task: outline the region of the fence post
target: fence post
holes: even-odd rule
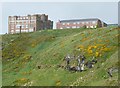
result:
[[[21,33],[21,25],[20,27],[20,35]]]

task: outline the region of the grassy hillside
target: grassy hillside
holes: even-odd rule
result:
[[[109,77],[107,73],[107,69],[111,67],[118,67],[118,32],[119,28],[113,28],[107,27],[109,28],[88,29],[75,29],[53,30],[49,30],[39,31],[32,33],[12,34],[3,35],[2,38],[2,70],[3,76],[2,85],[5,86],[18,86],[22,85],[35,86],[109,86],[114,85],[114,86],[118,85],[118,73],[116,72],[113,73],[113,77]],[[67,54],[76,55],[80,54],[80,53],[84,54],[87,59],[86,61],[91,60],[95,57],[99,60],[98,62],[93,68],[89,69],[86,68],[86,71],[80,72],[70,72],[62,68],[58,68],[57,65],[65,65],[64,58]],[[37,66],[41,66],[40,70]]]

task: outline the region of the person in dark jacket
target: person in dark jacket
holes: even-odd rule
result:
[[[108,73],[110,77],[113,77],[112,74],[113,69],[112,68],[108,68]]]
[[[66,69],[69,69],[70,67],[69,63],[70,65],[70,55],[69,54],[65,57],[66,63]]]
[[[81,55],[81,63],[84,64],[85,62],[86,57],[83,55]]]
[[[77,58],[78,63],[77,70],[80,71],[81,71],[81,65],[80,56],[80,54]]]
[[[92,68],[93,67],[93,63],[90,61],[88,61],[85,65],[87,66],[85,67]]]

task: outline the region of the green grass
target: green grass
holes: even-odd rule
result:
[[[117,84],[118,78],[118,74],[114,73],[112,78],[109,77],[107,73],[107,69],[112,66],[114,67],[118,67],[118,36],[118,28],[106,27],[108,28],[87,29],[75,29],[53,30],[47,30],[39,31],[32,33],[12,34],[2,35],[3,50],[2,51],[2,74],[3,72],[2,85],[5,86],[11,86],[15,85],[17,86],[22,85],[37,86],[73,86],[100,86],[119,85]],[[101,56],[96,56],[96,59],[100,59],[96,65],[95,63],[95,67],[91,69],[87,69],[87,71],[81,72],[70,72],[66,70],[61,68],[57,68],[57,65],[65,65],[65,63],[63,60],[66,54],[77,55],[83,52],[87,59],[86,61],[91,60],[96,54],[96,52],[100,52]],[[91,55],[88,50],[87,52],[88,48],[92,45],[93,47],[97,45],[97,48],[92,48],[93,53]],[[41,70],[37,68],[38,65],[41,66]],[[85,47],[82,49],[78,46],[82,46],[81,45]],[[98,49],[102,49],[103,45],[105,47],[101,51]],[[101,44],[102,46],[98,45]]]

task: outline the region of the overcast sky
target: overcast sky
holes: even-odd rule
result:
[[[46,2],[48,3],[42,2],[6,2],[2,3],[2,31],[0,31],[0,33],[7,33],[8,31],[8,16],[12,16],[16,15],[20,16],[21,15],[35,14],[36,13],[43,14],[47,14],[49,18],[49,19],[54,21],[54,28],[56,28],[56,22],[59,20],[79,19],[86,18],[98,18],[107,23],[108,24],[114,24],[118,23],[118,2]]]

